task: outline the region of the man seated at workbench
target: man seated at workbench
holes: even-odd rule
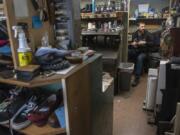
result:
[[[140,78],[143,68],[144,61],[147,56],[148,46],[152,44],[153,42],[151,41],[153,41],[151,33],[146,30],[145,27],[145,23],[141,22],[140,21],[138,28],[138,30],[137,31],[133,33],[132,38],[132,43],[127,47],[129,47],[128,50],[128,56],[129,60],[134,62],[135,64],[135,70],[134,68],[135,77],[132,84],[133,87],[137,86],[139,84]]]

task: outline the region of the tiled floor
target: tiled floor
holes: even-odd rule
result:
[[[115,97],[114,102],[114,120],[113,124],[114,128],[113,131],[113,135],[156,135],[156,127],[147,124],[147,114],[142,109],[142,104],[145,97],[146,92],[147,76],[144,76],[141,80],[140,84],[137,87],[132,89],[131,91],[123,93],[119,96]]]

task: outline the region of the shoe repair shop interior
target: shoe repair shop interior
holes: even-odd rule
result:
[[[180,33],[180,0],[0,0],[0,135],[180,135],[180,39],[178,38]]]

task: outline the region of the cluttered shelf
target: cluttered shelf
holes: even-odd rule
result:
[[[166,20],[168,18],[139,18],[135,19],[137,18],[134,19],[130,18],[129,21],[141,21],[145,20],[149,21],[156,20],[163,21],[161,20]]]
[[[121,15],[122,17],[123,13],[127,13],[127,11],[113,11],[115,12],[110,12],[96,13],[81,13],[81,20],[88,21],[93,20],[93,21],[97,20],[108,19],[109,20],[121,18]]]
[[[84,31],[84,29],[81,33],[82,36],[88,36],[92,35],[97,36],[104,36],[102,35],[107,36],[119,36],[120,35],[120,31],[110,32],[96,31],[98,32],[94,31]]]
[[[134,19],[130,18],[129,20],[131,25],[132,24],[140,22],[145,22],[147,24],[161,24],[164,20],[165,22],[167,18],[140,18]]]
[[[57,72],[52,75],[48,77],[43,77],[40,75],[36,77],[32,80],[28,82],[21,81],[14,78],[5,79],[1,77],[0,78],[0,82],[3,83],[15,85],[26,87],[30,88],[35,87],[51,84],[56,83],[61,81],[61,79],[64,79],[69,76],[75,72],[79,70],[83,67],[92,62],[99,57],[101,57],[101,55],[99,54],[95,54],[95,55],[91,57],[86,60],[81,64],[74,66],[71,70],[67,72],[67,74],[62,73],[63,71],[62,72],[58,72],[57,74]],[[72,67],[71,65],[70,69]]]

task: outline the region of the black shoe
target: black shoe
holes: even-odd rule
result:
[[[136,77],[133,82],[132,85],[132,87],[136,87],[139,83],[139,79],[140,78]]]
[[[27,117],[28,113],[32,112],[36,107],[38,107],[39,104],[46,100],[47,96],[46,92],[45,94],[40,92],[36,93],[38,92],[34,93],[32,97],[28,100],[28,102],[21,107],[13,117],[11,120],[11,125],[13,129],[18,130],[23,129],[25,128],[31,124],[31,120],[30,122]]]
[[[36,96],[32,96],[28,102],[28,103],[23,105],[17,112],[13,117],[11,120],[11,125],[13,129],[18,130],[22,129],[30,125],[31,124],[31,120],[30,122],[26,117],[27,114],[35,108],[37,104],[36,103],[37,98]]]
[[[24,90],[20,88],[21,89],[10,90],[9,95],[11,95],[0,104],[0,124],[8,124],[8,123],[13,117],[21,106],[22,106],[27,102],[28,96],[31,92],[24,92],[28,90]]]

